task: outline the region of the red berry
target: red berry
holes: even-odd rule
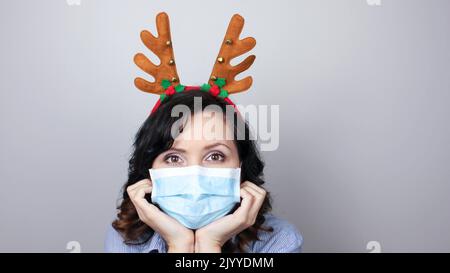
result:
[[[170,86],[165,90],[165,94],[169,96],[173,95],[176,91],[175,90],[175,89],[172,85]]]
[[[212,85],[209,91],[215,98],[220,92],[220,90],[218,86],[216,85]]]

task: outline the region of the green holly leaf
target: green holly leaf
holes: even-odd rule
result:
[[[228,97],[228,91],[227,91],[223,89],[221,89],[219,94],[218,95],[219,97],[224,98]]]
[[[206,83],[207,84],[204,84],[201,86],[201,90],[204,91],[208,92],[211,88],[211,85]]]
[[[163,93],[164,94],[160,94],[160,100],[161,102],[165,100],[164,99],[168,96],[167,95]]]
[[[218,85],[221,89],[226,83],[226,82],[225,78],[217,78],[215,82],[217,86]]]
[[[175,90],[176,92],[180,92],[184,91],[185,86],[180,84],[176,86],[175,85]]]
[[[167,79],[163,79],[161,84],[164,89],[167,89],[171,84],[172,83],[168,80]]]

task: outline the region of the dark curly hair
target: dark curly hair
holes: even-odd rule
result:
[[[149,169],[158,155],[169,149],[173,144],[171,130],[172,126],[180,117],[171,117],[172,108],[177,105],[186,105],[193,114],[195,110],[194,103],[194,97],[201,97],[202,110],[209,105],[218,105],[225,113],[228,104],[221,99],[213,97],[210,93],[201,91],[188,91],[174,94],[165,100],[158,110],[149,116],[140,128],[135,137],[132,154],[129,161],[128,180],[123,187],[123,196],[118,208],[117,218],[111,225],[123,236],[125,244],[142,244],[146,242],[153,236],[154,232],[150,227],[140,220],[136,210],[127,193],[126,188],[143,179],[149,179]],[[250,181],[259,186],[264,185],[263,174],[264,164],[261,159],[255,143],[250,136],[249,126],[235,110],[233,114],[234,121],[234,139],[238,152],[241,165],[241,182]],[[245,252],[245,248],[252,241],[259,240],[258,235],[259,230],[271,232],[273,228],[263,225],[265,221],[264,214],[271,210],[270,196],[268,192],[254,224],[237,235],[234,241],[228,240],[222,248],[222,252]],[[244,138],[237,137],[239,129],[241,134],[245,133]],[[240,207],[238,203],[230,213]],[[145,197],[151,203],[150,194]],[[244,125],[238,127],[239,122]],[[246,132],[241,132],[243,127]]]

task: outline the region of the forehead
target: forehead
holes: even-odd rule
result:
[[[234,142],[234,127],[225,117],[224,113],[213,111],[200,111],[186,118],[181,125],[182,131],[174,140],[173,147],[181,148],[181,146],[188,149],[190,145],[200,145],[207,146],[216,143],[223,143],[229,145]]]

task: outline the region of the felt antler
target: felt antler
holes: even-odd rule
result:
[[[142,53],[137,53],[134,57],[134,61],[138,67],[147,73],[153,76],[155,80],[154,82],[149,82],[139,77],[136,78],[134,82],[137,88],[145,92],[157,94],[163,94],[165,91],[163,87],[163,81],[179,82],[179,79],[176,68],[173,50],[168,15],[164,12],[160,12],[156,18],[158,37],[156,37],[150,32],[145,30],[141,32],[140,36],[142,41],[148,49],[150,49],[160,60],[160,64],[156,65],[151,61]]]
[[[170,30],[169,19],[166,13],[162,12],[157,15],[156,20],[158,37],[145,30],[141,32],[141,39],[146,46],[160,59],[160,64],[156,65],[152,62],[143,54],[139,53],[134,56],[134,61],[138,67],[155,78],[155,82],[150,82],[138,77],[134,81],[137,88],[145,92],[158,94],[160,98],[153,107],[151,113],[154,113],[166,99],[177,93],[195,90],[201,90],[209,93],[214,96],[222,99],[229,104],[236,107],[228,96],[229,94],[241,92],[250,88],[252,84],[252,77],[248,76],[241,80],[235,80],[236,76],[250,67],[253,63],[255,59],[255,55],[250,55],[243,61],[235,66],[230,65],[231,60],[251,50],[256,44],[254,37],[249,37],[242,39],[238,39],[241,33],[244,25],[244,19],[239,15],[235,13],[230,22],[218,56],[208,83],[200,86],[185,86],[181,84],[177,73],[172,45]]]
[[[220,50],[211,74],[209,82],[210,84],[214,84],[217,79],[221,78],[225,79],[225,85],[222,87],[230,94],[244,91],[250,88],[252,84],[252,77],[250,76],[238,81],[235,80],[236,75],[248,69],[253,63],[255,59],[255,55],[250,55],[243,61],[234,67],[229,63],[232,59],[249,51],[256,45],[256,40],[252,37],[248,37],[244,39],[240,40],[239,37],[242,31],[244,24],[244,18],[237,14],[234,14],[230,22]]]

